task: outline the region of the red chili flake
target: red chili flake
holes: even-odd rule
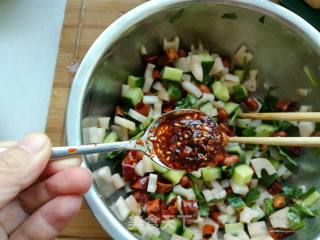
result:
[[[135,182],[130,185],[131,189],[136,190],[146,191],[147,189],[149,178],[149,176],[145,176],[145,177],[140,178],[135,181]]]
[[[146,104],[145,104],[142,102],[141,102],[137,104],[135,108],[135,110],[145,116],[148,116],[150,109],[150,105]]]
[[[269,233],[274,240],[280,240],[285,238],[289,236],[294,234],[294,231],[290,230],[292,229],[282,228],[276,228],[270,227],[269,229]]]
[[[156,70],[154,70],[153,73],[153,78],[154,80],[159,79],[160,79],[160,74],[161,76],[160,71]]]
[[[184,216],[183,216],[186,222],[186,224],[190,224],[195,220],[198,218],[198,210],[199,212],[198,206],[196,201],[192,200],[182,200],[182,206],[181,206]]]
[[[139,145],[144,146],[144,142],[140,139],[139,139],[135,142]]]

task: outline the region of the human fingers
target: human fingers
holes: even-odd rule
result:
[[[8,149],[0,154],[0,209],[17,195],[21,191],[31,185],[39,176],[46,166],[51,152],[51,144],[47,136],[41,133],[32,133],[22,139],[17,146]]]
[[[58,236],[65,226],[73,219],[80,209],[82,200],[81,196],[77,195],[66,195],[62,196],[59,196],[48,202],[35,212],[13,232],[10,236],[10,240],[24,240],[28,239],[37,240],[51,240]]]

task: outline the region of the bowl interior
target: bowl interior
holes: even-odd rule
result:
[[[301,98],[297,93],[297,88],[313,88],[302,68],[307,65],[316,72],[320,61],[319,43],[317,46],[297,28],[284,19],[263,9],[255,9],[250,5],[242,4],[242,6],[235,4],[212,3],[204,2],[193,2],[177,3],[162,7],[157,13],[148,16],[133,26],[128,26],[106,51],[95,68],[86,89],[82,109],[82,118],[111,115],[120,98],[121,84],[127,80],[128,74],[143,75],[144,68],[139,51],[141,44],[145,45],[150,53],[157,53],[161,49],[163,38],[171,39],[175,36],[180,36],[182,46],[189,48],[192,43],[196,45],[200,42],[213,53],[218,53],[224,56],[231,56],[241,43],[246,43],[250,51],[254,53],[254,58],[250,67],[259,69],[258,79],[259,87],[257,94],[265,92],[265,84],[279,87],[275,92],[282,97],[299,100],[303,104],[312,105],[314,111],[320,111],[320,96],[316,89],[312,89],[311,96]],[[320,162],[312,150],[307,150],[305,154],[298,159],[300,166],[288,183],[293,184],[303,184],[309,186],[316,186],[319,181],[319,175],[317,171],[320,167]],[[320,220],[312,220],[312,224],[306,224],[306,228],[291,239],[316,239],[320,232]],[[90,168],[96,169],[104,165],[112,165],[115,164],[101,159],[95,164],[89,163]],[[106,206],[110,206],[115,197],[105,199]],[[232,13],[236,17],[232,19],[221,17]]]

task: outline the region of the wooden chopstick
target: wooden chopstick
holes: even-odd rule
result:
[[[275,113],[241,113],[238,115],[242,118],[252,119],[269,120],[278,120],[297,121],[303,121],[320,122],[320,112],[277,112]]]
[[[320,147],[320,137],[229,137],[229,142],[233,142],[249,144],[262,144],[271,145],[286,146],[290,146],[311,147]]]

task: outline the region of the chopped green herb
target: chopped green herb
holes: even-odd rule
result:
[[[188,94],[185,98],[177,102],[176,107],[178,109],[188,108],[192,108],[196,106],[198,99],[194,96],[190,94]]]
[[[277,103],[279,100],[279,98],[273,95],[272,96],[272,91],[277,88],[273,87],[269,87],[269,88],[262,104],[261,111],[262,112],[275,112],[278,110],[275,107]]]
[[[245,128],[242,132],[243,136],[255,136],[256,134],[255,128],[253,127],[248,127],[250,128]]]
[[[293,188],[286,186],[285,185],[282,189],[285,195],[289,198],[295,198],[297,199],[301,197],[303,193],[301,188],[297,187],[291,187]]]
[[[234,13],[226,13],[222,15],[221,18],[230,19],[237,19],[237,15]]]
[[[277,126],[279,130],[287,131],[291,130],[294,126],[291,122],[287,121],[279,121],[278,124],[278,126]]]
[[[304,218],[303,218],[293,211],[292,212],[290,207],[288,214],[287,215],[287,216],[289,224],[291,229],[295,230],[303,228],[305,226],[305,222]]]
[[[183,14],[185,10],[184,9],[183,7],[182,9],[181,9],[175,14],[170,18],[169,22],[172,24],[178,20]]]
[[[264,23],[265,21],[265,17],[267,16],[264,15],[260,17],[259,20],[260,23]]]
[[[267,199],[264,199],[264,203],[262,207],[263,210],[266,215],[270,215],[274,212],[273,201],[273,200],[269,198],[265,198]]]
[[[261,184],[265,187],[267,188],[274,183],[274,182],[278,177],[278,175],[276,173],[271,175],[270,176],[264,168],[261,172]]]
[[[256,201],[260,196],[260,191],[256,188],[254,188],[250,190],[247,195],[245,201],[247,205],[250,205]]]
[[[297,214],[301,217],[315,217],[316,215],[316,213],[315,213],[301,201],[296,201],[296,203],[291,207],[291,211],[295,212]]]
[[[298,166],[297,162],[292,159],[280,146],[277,146],[278,150],[281,156],[282,155],[284,157],[286,165],[293,167],[297,167]]]
[[[199,204],[199,213],[201,217],[208,217],[210,212],[210,210],[207,202],[205,201],[200,201]]]

